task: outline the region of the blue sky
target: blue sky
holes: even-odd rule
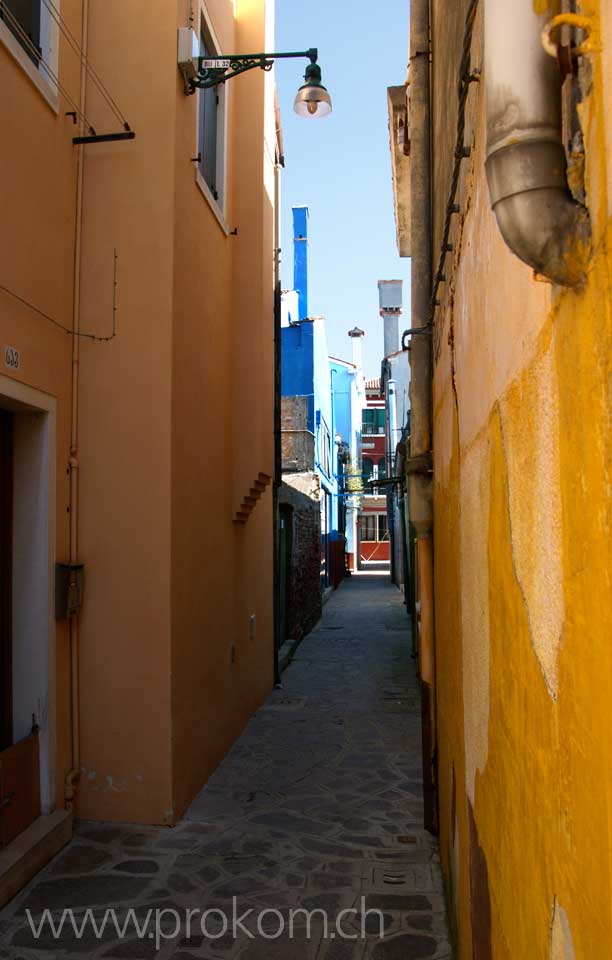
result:
[[[276,72],[283,127],[286,164],[283,179],[282,287],[293,287],[291,206],[305,203],[310,210],[309,314],[326,316],[330,354],[351,360],[351,344],[346,332],[356,324],[366,331],[364,358],[366,377],[378,376],[383,348],[382,321],[378,314],[378,279],[404,279],[404,328],[409,326],[409,261],[398,257],[395,240],[386,87],[404,82],[408,59],[409,0],[380,0],[376,7],[363,0],[276,0],[276,50],[280,52],[318,47],[324,83],[332,96],[333,112],[330,117],[308,121],[293,114],[293,100],[308,60],[277,61]]]

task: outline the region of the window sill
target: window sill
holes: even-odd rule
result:
[[[230,232],[222,210],[218,202],[215,198],[199,170],[196,167],[195,176],[195,181],[201,192],[208,203],[218,223],[227,238]]]
[[[24,49],[4,22],[0,22],[0,44],[6,48],[13,58],[26,74],[55,114],[59,114],[59,101],[56,87],[50,81],[45,78],[44,70],[39,70],[28,56]]]

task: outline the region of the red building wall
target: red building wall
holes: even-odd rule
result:
[[[379,477],[386,476],[386,439],[383,416],[380,420],[379,433],[368,433],[365,424],[362,433],[362,472],[365,478],[370,472],[368,461],[378,468]],[[364,538],[359,534],[359,562],[390,562],[390,546],[388,538],[380,540],[377,522],[376,527],[376,539]],[[379,496],[365,495],[360,516],[368,516],[387,517],[387,506],[383,488],[379,488]],[[384,398],[380,391],[380,380],[366,381],[366,410],[384,411]],[[359,522],[359,529],[364,525]]]

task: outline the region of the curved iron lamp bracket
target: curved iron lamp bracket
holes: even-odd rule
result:
[[[306,51],[282,53],[265,53],[208,57],[202,56],[198,58],[198,74],[189,80],[189,93],[194,94],[196,89],[211,89],[234,77],[253,69],[259,68],[267,72],[271,70],[276,59],[302,58],[308,58],[313,64],[317,62],[318,51],[315,47]]]

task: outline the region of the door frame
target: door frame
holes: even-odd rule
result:
[[[57,456],[56,452],[57,436],[57,398],[0,373],[0,407],[16,414],[23,413],[42,414],[44,419],[41,437],[44,444],[43,454],[47,464],[40,479],[44,485],[43,496],[46,503],[46,532],[47,555],[45,567],[47,574],[46,582],[43,586],[46,598],[46,657],[47,661],[46,678],[46,704],[42,705],[43,715],[37,719],[40,726],[40,789],[42,815],[48,814],[55,809],[56,781],[56,635],[55,612],[55,586],[57,487]],[[15,500],[19,492],[14,491]]]
[[[13,694],[12,671],[12,635],[13,617],[12,610],[13,594],[12,577],[13,555],[13,477],[14,473],[13,452],[13,415],[11,411],[0,409],[0,511],[2,515],[0,522],[0,590],[2,594],[2,606],[0,616],[0,751],[13,745]]]

